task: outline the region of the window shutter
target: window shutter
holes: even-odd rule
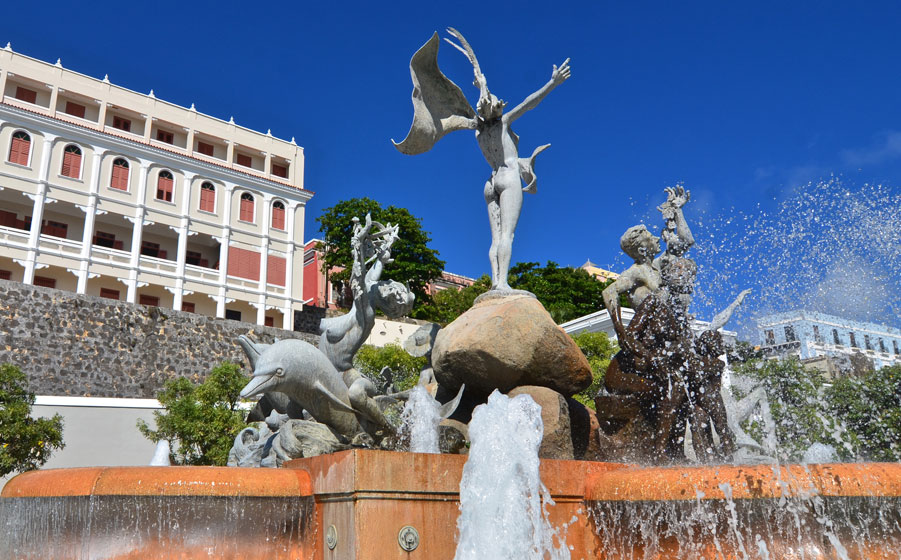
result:
[[[240,220],[247,222],[254,222],[254,201],[251,199],[247,199],[242,197],[240,204]]]
[[[283,230],[285,229],[285,209],[286,208],[274,205],[272,209],[272,227],[276,229]]]
[[[258,281],[260,277],[260,253],[236,247],[229,247],[228,275]]]
[[[81,118],[85,118],[85,106],[69,101],[67,101],[66,106],[65,112],[70,115]]]
[[[284,287],[286,284],[286,259],[283,257],[269,255],[267,265],[267,283]]]
[[[169,177],[165,177],[161,174],[158,179],[157,199],[164,200],[170,202],[172,201],[173,187],[173,179]]]
[[[81,165],[81,155],[73,152],[65,152],[63,157],[62,174],[64,176],[72,178],[79,178],[80,167]]]
[[[10,150],[9,162],[25,166],[28,164],[28,157],[30,149],[30,141],[21,138],[13,137]]]
[[[115,189],[123,190],[123,191],[127,190],[128,176],[128,169],[129,168],[114,164],[112,168],[112,176],[111,187]]]
[[[200,195],[200,210],[211,212],[215,212],[215,188],[207,188],[202,185]]]

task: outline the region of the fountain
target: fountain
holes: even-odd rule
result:
[[[860,558],[897,558],[901,545],[901,463],[777,464],[769,458],[770,445],[740,432],[740,421],[767,396],[758,392],[740,401],[722,393],[734,380],[719,358],[724,351],[718,331],[748,294],[743,292],[697,337],[687,327],[697,268],[685,254],[695,241],[681,211],[690,194],[682,188],[669,189],[663,206],[665,254],[657,258],[661,241],[641,226],[626,231],[621,246],[636,262],[604,295],[624,350],[612,362],[595,413],[569,397],[591,384],[591,370],[583,355],[531,294],[511,290],[506,282],[513,231],[525,190],[534,193],[534,151],[531,158],[519,158],[515,143],[501,147],[509,157],[498,163],[489,140],[482,148],[494,171],[486,189],[493,240],[489,251],[494,288],[448,327],[421,333],[431,349],[431,367],[413,392],[384,394],[352,368],[352,358],[372,328],[375,312],[402,313],[412,303],[408,289],[379,278],[400,233],[393,225],[356,219],[352,245],[354,306],[348,315],[323,321],[319,347],[287,339],[268,346],[244,338],[240,342],[254,371],[243,395],[263,394],[256,417],[268,419],[239,434],[231,458],[236,467],[94,468],[27,472],[7,483],[0,500],[0,558],[156,558],[467,559]],[[489,90],[472,48],[459,31],[449,30],[473,66],[481,98],[475,110],[437,67],[438,35],[433,36],[412,58],[414,124],[398,149],[409,154],[425,152],[450,130],[473,129],[487,137],[516,139],[508,126],[569,77],[568,61],[553,69],[551,80],[509,113]],[[638,312],[627,326],[617,312],[620,294],[631,299]],[[438,430],[469,441],[441,454]],[[399,452],[409,434],[411,452]],[[823,450],[811,449],[811,461],[823,456]],[[732,464],[738,456],[758,464]],[[690,464],[692,455],[711,464]]]

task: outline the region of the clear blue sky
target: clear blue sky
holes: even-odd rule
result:
[[[712,223],[731,214],[769,212],[807,183],[836,173],[851,189],[868,182],[885,184],[892,195],[901,183],[901,32],[901,5],[894,2],[578,2],[555,7],[552,2],[359,2],[330,5],[324,2],[100,3],[21,3],[0,21],[0,40],[18,51],[101,79],[106,73],[114,83],[186,106],[194,102],[199,111],[288,139],[294,136],[306,153],[306,186],[317,193],[307,208],[306,238],[318,236],[314,218],[339,200],[362,195],[407,208],[422,220],[449,271],[476,277],[488,271],[487,250],[490,238],[481,188],[490,172],[470,132],[454,132],[424,156],[403,156],[389,142],[404,138],[412,118],[409,56],[435,32],[452,25],[462,31],[476,50],[492,91],[513,105],[547,81],[553,65],[570,56],[574,76],[516,124],[524,153],[545,142],[553,146],[538,159],[538,194],[526,197],[514,247],[513,261],[547,261],[579,267],[588,257],[597,264],[623,267],[617,240],[626,228],[652,215],[664,187],[681,181],[693,194],[688,220]],[[471,69],[463,56],[445,44],[439,55],[440,68],[475,101]]]

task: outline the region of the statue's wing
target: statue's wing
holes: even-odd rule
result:
[[[410,63],[410,68],[414,89],[412,95],[414,110],[414,118],[409,132],[405,139],[399,143],[392,141],[397,149],[404,154],[413,155],[423,153],[431,149],[438,140],[446,134],[455,130],[471,129],[476,114],[459,87],[444,75],[438,67],[437,57],[440,41],[437,31],[413,56]]]
[[[530,194],[534,194],[537,189],[537,178],[534,169],[535,162],[537,155],[550,146],[550,144],[546,144],[536,148],[529,158],[519,158],[519,167],[521,179],[526,185],[522,190]]]

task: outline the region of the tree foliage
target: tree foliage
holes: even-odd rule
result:
[[[842,422],[847,432],[849,442],[858,457],[873,461],[901,461],[901,364],[891,367],[886,367],[867,375],[859,377],[850,376],[837,379],[834,384],[824,392],[830,413]]]
[[[235,437],[245,427],[244,414],[238,407],[239,393],[248,380],[238,364],[226,362],[212,369],[203,383],[197,384],[184,377],[167,381],[157,397],[164,408],[163,412],[155,411],[154,416],[157,429],[153,430],[142,420],[138,420],[138,428],[144,436],[155,442],[166,439],[172,444],[171,462],[180,465],[225,465]]]
[[[353,260],[351,250],[354,216],[363,221],[368,213],[374,221],[400,225],[400,238],[392,247],[392,257],[394,261],[385,267],[382,278],[394,280],[408,285],[416,297],[416,309],[427,303],[429,299],[425,289],[429,282],[440,277],[445,264],[438,256],[438,252],[427,245],[431,242],[430,234],[422,229],[421,220],[410,214],[407,209],[391,206],[383,209],[377,201],[367,198],[354,198],[337,203],[334,207],[324,209],[323,214],[317,218],[324,240],[323,261],[327,276],[334,282],[347,283]],[[330,272],[337,267],[344,267],[342,271]]]
[[[592,384],[586,389],[576,394],[573,398],[588,407],[595,409],[594,399],[603,384],[604,376],[611,359],[619,350],[616,342],[610,339],[606,333],[600,332],[589,332],[585,331],[572,337],[588,360],[592,371]]]
[[[26,375],[17,367],[11,364],[1,364],[0,369],[0,477],[12,473],[36,469],[45,463],[55,449],[62,449],[64,445],[62,436],[63,422],[61,415],[56,414],[51,418],[31,418],[31,410],[35,400],[35,395],[29,391]]]
[[[401,391],[411,388],[418,382],[420,372],[427,364],[427,357],[414,357],[407,353],[400,345],[392,343],[382,347],[377,347],[364,344],[354,358],[354,367],[359,371],[374,381],[380,389],[389,381],[380,374],[385,366],[389,367],[393,375],[393,383],[396,390]]]
[[[492,279],[487,275],[483,275],[471,285],[459,290],[451,289],[441,290],[432,295],[431,301],[414,312],[414,317],[445,325],[451,322],[466,311],[471,308],[476,298],[490,289]]]
[[[830,445],[845,459],[852,459],[840,421],[829,413],[824,394],[826,380],[818,370],[806,368],[795,358],[787,360],[752,360],[737,367],[737,372],[760,382],[766,391],[776,430],[776,437],[780,447],[780,461],[799,461],[810,446],[816,443]],[[752,423],[749,428],[751,434],[758,436],[760,427]]]
[[[540,267],[539,263],[531,262],[518,263],[510,269],[509,280],[511,287],[532,292],[558,324],[604,309],[602,293],[607,284],[590,275],[586,270],[569,267],[561,267],[553,261],[548,261],[544,267]]]

